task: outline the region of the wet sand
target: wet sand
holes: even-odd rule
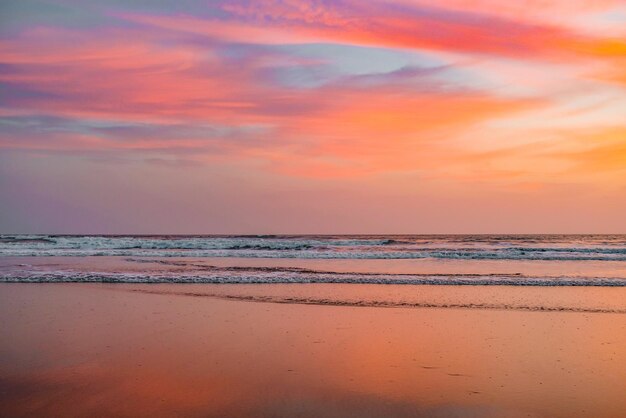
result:
[[[342,417],[626,417],[626,314],[455,308],[397,308],[267,303],[210,297],[190,297],[181,293],[200,293],[190,285],[0,284],[0,416],[59,416]],[[323,294],[342,294],[341,286],[317,285]],[[547,291],[503,287],[488,292]],[[229,287],[204,285],[202,292]],[[431,290],[451,294],[449,286]],[[367,287],[353,287],[351,291],[367,292]],[[273,287],[279,294],[289,287]],[[618,289],[598,289],[593,292],[610,292]],[[577,293],[572,303],[585,297]],[[548,291],[563,294],[563,288]]]

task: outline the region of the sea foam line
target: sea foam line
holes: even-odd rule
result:
[[[177,272],[144,272],[140,273],[60,271],[17,271],[0,273],[0,282],[13,283],[143,283],[193,283],[216,284],[359,284],[382,285],[446,285],[469,286],[572,286],[626,287],[626,278],[590,277],[556,276],[492,275],[457,275],[425,274],[421,275],[356,273],[329,273],[309,271],[305,270],[301,272],[292,270],[280,271],[238,271],[229,269],[190,274]]]
[[[223,250],[178,250],[174,249],[160,250],[135,248],[131,249],[5,249],[0,249],[0,256],[25,257],[99,257],[104,256],[182,258],[203,258],[207,257],[228,258],[311,259],[428,259],[485,260],[523,260],[546,261],[626,261],[626,255],[622,252],[606,252],[578,251],[574,249],[570,251],[525,251],[504,249],[461,251],[457,250],[441,251],[416,251],[412,250],[392,251],[372,251],[360,249],[339,251],[317,250]]]

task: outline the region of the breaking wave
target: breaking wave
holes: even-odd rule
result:
[[[86,236],[0,235],[0,256],[70,256],[74,257],[97,256],[154,257],[227,257],[260,258],[343,259],[417,259],[520,260],[589,260],[626,261],[626,236],[615,235],[589,236],[395,236],[165,236]]]
[[[121,272],[61,270],[51,270],[41,271],[28,269],[20,271],[0,272],[0,282],[63,283],[194,283],[217,284],[364,284],[387,285],[444,285],[467,286],[583,286],[626,287],[626,278],[563,276],[532,276],[520,274],[391,274],[340,272],[328,272],[297,268],[263,267],[225,267],[203,266],[203,269],[191,272],[163,271]]]

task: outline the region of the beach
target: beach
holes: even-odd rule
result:
[[[3,235],[0,244],[0,416],[15,417],[326,417],[623,418],[626,414],[626,237],[617,235],[489,236],[89,236]]]
[[[532,311],[504,309],[426,308],[314,305],[236,300],[201,295],[215,293],[215,285],[40,284],[0,283],[0,359],[0,416],[76,416],[331,417],[623,417],[626,407],[623,391],[626,381],[626,315],[607,313]],[[315,292],[335,294],[332,288]]]

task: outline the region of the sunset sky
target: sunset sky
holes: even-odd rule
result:
[[[425,1],[346,0],[305,1],[301,0],[51,1],[19,0],[0,4],[0,233],[626,233],[626,0],[457,0]]]

